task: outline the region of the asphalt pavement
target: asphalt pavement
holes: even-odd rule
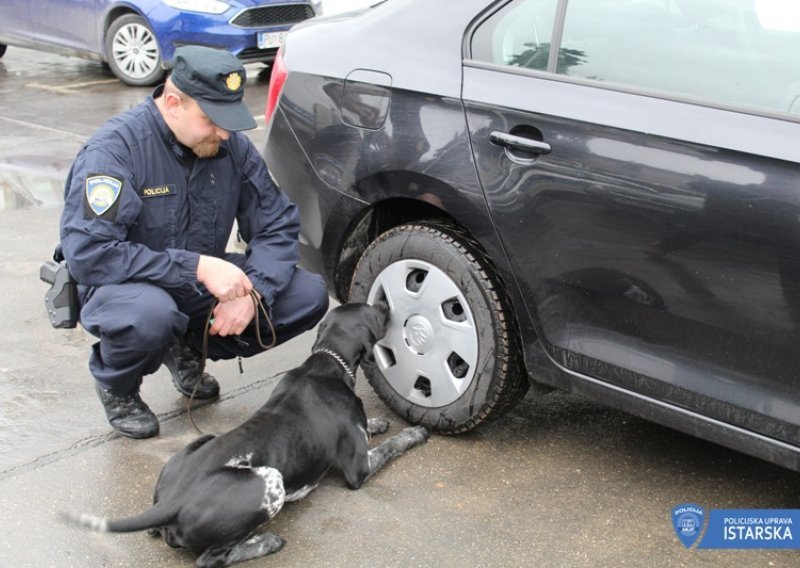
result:
[[[460,437],[437,436],[392,464],[358,491],[349,491],[336,473],[302,501],[288,504],[269,527],[288,542],[280,553],[242,566],[488,567],[514,566],[798,566],[800,555],[797,551],[687,551],[676,537],[670,519],[671,508],[687,501],[711,508],[800,508],[800,478],[797,474],[647,422],[574,395],[559,393],[529,396],[506,417]],[[0,366],[0,567],[193,566],[193,554],[172,549],[143,533],[111,535],[84,532],[59,522],[60,511],[85,512],[113,517],[132,515],[148,507],[159,470],[170,456],[198,435],[188,418],[184,399],[175,391],[164,368],[145,380],[142,395],[161,419],[162,431],[158,438],[136,442],[110,433],[85,363],[93,339],[81,330],[52,330],[43,311],[44,284],[38,280],[39,267],[56,244],[65,173],[82,143],[105,119],[140,102],[150,90],[125,87],[99,64],[10,47],[0,65],[0,316],[3,326]],[[263,403],[283,372],[299,364],[309,353],[313,331],[288,344],[245,362],[241,375],[235,362],[210,363],[209,369],[220,380],[223,395],[217,402],[193,409],[192,417],[203,432],[218,433],[234,427]],[[261,126],[250,134],[259,146],[263,143],[263,111],[268,77],[258,65],[248,67],[247,101]],[[357,388],[369,415],[389,418],[394,432],[406,425],[381,403],[360,373]]]

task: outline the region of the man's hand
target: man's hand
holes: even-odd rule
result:
[[[219,258],[201,255],[199,261],[197,271],[197,278],[209,291],[221,303],[248,296],[252,288],[252,284],[244,272],[236,265]]]
[[[252,298],[248,295],[247,297],[239,298],[226,302],[217,304],[213,311],[214,318],[213,323],[209,329],[209,334],[222,336],[235,335],[239,335],[243,332],[253,319],[255,315],[255,308]]]

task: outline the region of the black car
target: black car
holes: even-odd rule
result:
[[[767,0],[539,0],[432,2],[428,0],[390,0],[359,13],[302,24],[291,30],[275,65],[268,104],[269,131],[264,154],[278,183],[302,209],[301,245],[305,265],[325,275],[333,295],[341,301],[389,301],[393,323],[365,371],[377,393],[400,416],[443,433],[462,433],[509,410],[532,386],[573,391],[669,426],[800,471],[800,57],[800,25],[789,4]]]

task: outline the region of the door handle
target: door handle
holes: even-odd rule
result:
[[[520,136],[498,131],[493,131],[490,135],[490,140],[493,144],[511,149],[537,154],[548,154],[552,151],[550,144],[530,138]]]

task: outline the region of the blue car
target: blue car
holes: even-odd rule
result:
[[[321,0],[36,0],[3,0],[0,4],[0,58],[10,45],[42,50],[106,62],[117,77],[131,86],[145,86],[159,83],[165,77],[162,62],[171,59],[176,48],[182,45],[201,45],[228,50],[244,62],[272,62],[286,32],[295,23],[314,17],[320,10]]]

